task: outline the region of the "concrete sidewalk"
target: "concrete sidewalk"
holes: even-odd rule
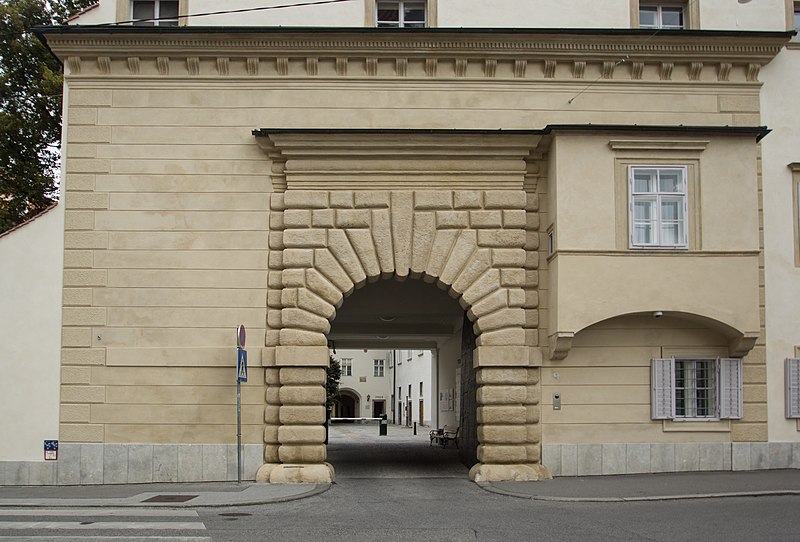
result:
[[[800,470],[764,470],[740,472],[694,472],[574,477],[561,477],[541,482],[496,482],[480,484],[483,489],[498,494],[514,497],[545,501],[612,502],[667,500],[776,495],[800,495]]]
[[[260,484],[253,482],[219,482],[215,483],[167,483],[81,486],[0,486],[0,507],[154,507],[187,508],[238,506],[266,504],[295,500],[320,494],[330,488],[330,484]]]
[[[612,502],[776,495],[800,495],[800,470],[763,470],[743,472],[705,472],[565,477],[539,482],[499,482],[479,484],[483,490],[509,497],[550,501],[607,501]],[[227,482],[68,486],[0,486],[0,507],[150,507],[187,508],[241,506],[276,503],[319,495],[330,488],[330,484],[293,484],[281,485]],[[415,436],[411,428],[391,425],[387,436],[380,436],[377,426],[352,424],[331,427],[328,449],[328,460],[336,470],[337,480],[350,483],[375,483],[377,479],[436,479],[438,484],[451,482],[462,489],[469,470],[459,462],[457,449],[451,447],[431,446],[427,428],[420,428]]]

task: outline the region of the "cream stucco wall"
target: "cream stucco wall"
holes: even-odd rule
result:
[[[674,442],[728,442],[732,439],[730,420],[693,422],[650,420],[650,360],[654,358],[681,355],[727,356],[727,338],[696,322],[667,316],[657,319],[648,314],[625,316],[611,319],[585,329],[576,335],[570,354],[564,361],[546,363],[542,370],[542,407],[543,439],[545,443]],[[756,405],[746,405],[747,415],[758,417],[764,409],[763,401]],[[553,409],[553,397],[557,392],[561,398],[561,410]]]
[[[549,333],[574,333],[592,324],[617,315],[656,310],[682,312],[710,318],[730,328],[731,340],[738,334],[759,334],[759,212],[755,136],[737,138],[706,136],[641,137],[631,133],[587,136],[556,135],[548,167],[549,224],[555,224],[556,255],[550,261]],[[688,165],[688,213],[689,249],[665,252],[629,250],[627,169],[628,165]],[[744,96],[739,101],[757,110],[757,101]],[[596,284],[604,284],[602,292],[597,292]]]
[[[798,264],[798,239],[797,234],[798,202],[793,188],[795,181],[788,164],[800,162],[800,109],[795,98],[800,81],[800,50],[793,44],[791,49],[783,50],[763,74],[764,85],[762,89],[763,120],[773,131],[762,143],[762,165],[764,173],[764,197],[765,215],[764,220],[768,385],[770,401],[769,408],[769,437],[771,441],[799,441],[800,437],[796,421],[785,417],[784,385],[784,358],[797,356],[800,343],[800,320],[796,311],[800,297],[800,268]]]
[[[59,439],[59,390],[60,376],[61,314],[64,206],[59,205],[32,221],[0,238],[0,352],[0,397],[2,401],[2,415],[0,419],[0,461],[43,460],[43,439]]]
[[[317,463],[322,472],[325,453],[318,420],[330,322],[345,296],[370,279],[419,276],[447,290],[475,320],[480,460],[487,465],[516,465],[528,472],[540,460],[539,369],[546,344],[538,335],[566,305],[539,291],[566,291],[569,280],[597,285],[597,278],[539,261],[539,191],[555,202],[559,251],[587,249],[605,253],[616,247],[617,233],[604,222],[588,233],[569,218],[572,206],[597,206],[598,215],[614,221],[617,205],[612,140],[664,138],[600,132],[578,145],[584,135],[540,131],[550,124],[752,126],[758,122],[755,75],[777,37],[704,38],[720,52],[709,58],[697,37],[631,37],[635,61],[623,66],[585,53],[598,47],[560,34],[548,37],[560,60],[542,59],[540,37],[479,35],[468,54],[454,60],[452,38],[439,33],[376,44],[373,33],[274,35],[197,35],[185,54],[176,55],[169,39],[155,34],[145,51],[127,36],[50,36],[50,45],[64,57],[70,90],[68,131],[65,326],[72,334],[62,358],[70,373],[61,393],[70,417],[62,419],[62,431],[72,442],[227,442],[233,433],[227,393],[235,324],[244,322],[250,331],[252,383],[246,385],[245,435],[249,442],[266,442],[264,479],[285,481],[279,463]],[[715,223],[708,226],[708,250],[754,250],[755,140],[693,134],[689,139],[709,139],[696,159],[701,184],[710,175],[708,192],[739,211],[735,239]],[[732,265],[730,281],[743,281],[746,292],[727,301],[720,310],[737,314],[758,288],[757,274],[746,260]],[[723,272],[693,253],[684,275],[696,281],[695,272]],[[701,314],[723,296],[708,296],[674,310]],[[621,290],[618,277],[603,275],[607,254],[589,264]],[[615,55],[617,44],[608,37],[594,37]],[[669,59],[651,52],[653,42],[671,51]],[[573,332],[597,321],[577,318]],[[580,300],[569,299],[570,310],[580,316]],[[627,311],[637,307],[621,298],[614,302]],[[722,208],[709,200],[710,221]],[[308,131],[304,128],[342,128],[339,132]],[[547,154],[554,139],[556,163]],[[517,41],[525,51],[508,53]],[[392,158],[374,157],[375,147]],[[427,133],[437,128],[464,132]]]

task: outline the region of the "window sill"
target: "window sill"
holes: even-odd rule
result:
[[[684,419],[664,420],[662,428],[664,432],[731,432],[731,427],[730,420],[722,420],[714,418],[703,419],[697,418],[688,418]]]

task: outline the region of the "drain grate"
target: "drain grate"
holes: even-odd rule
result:
[[[234,512],[230,512],[228,513],[222,513],[218,514],[221,516],[228,517],[248,517],[252,515],[251,513]]]
[[[150,502],[173,503],[179,503],[186,502],[197,497],[199,495],[158,495],[147,499],[141,502]]]

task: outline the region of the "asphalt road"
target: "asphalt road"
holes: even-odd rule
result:
[[[370,541],[381,540],[404,541],[512,541],[535,540],[560,541],[673,541],[690,540],[721,541],[800,540],[800,497],[795,496],[617,503],[572,503],[531,501],[487,493],[469,481],[454,479],[367,479],[341,480],[326,494],[300,501],[236,510],[253,516],[234,518],[219,516],[221,511],[201,512],[200,516],[214,540],[271,541]]]
[[[580,541],[781,541],[800,540],[800,496],[796,495],[629,502],[568,502],[531,500],[490,492],[467,480],[466,469],[457,462],[457,450],[430,447],[424,433],[411,440],[398,434],[381,440],[368,437],[375,429],[343,429],[333,436],[329,447],[330,459],[337,467],[337,482],[326,492],[300,500],[247,507],[167,509],[118,508],[92,509],[0,508],[0,540],[72,542],[136,542],[279,541],[345,542],[373,541]],[[698,474],[696,483],[701,486],[704,478]]]

